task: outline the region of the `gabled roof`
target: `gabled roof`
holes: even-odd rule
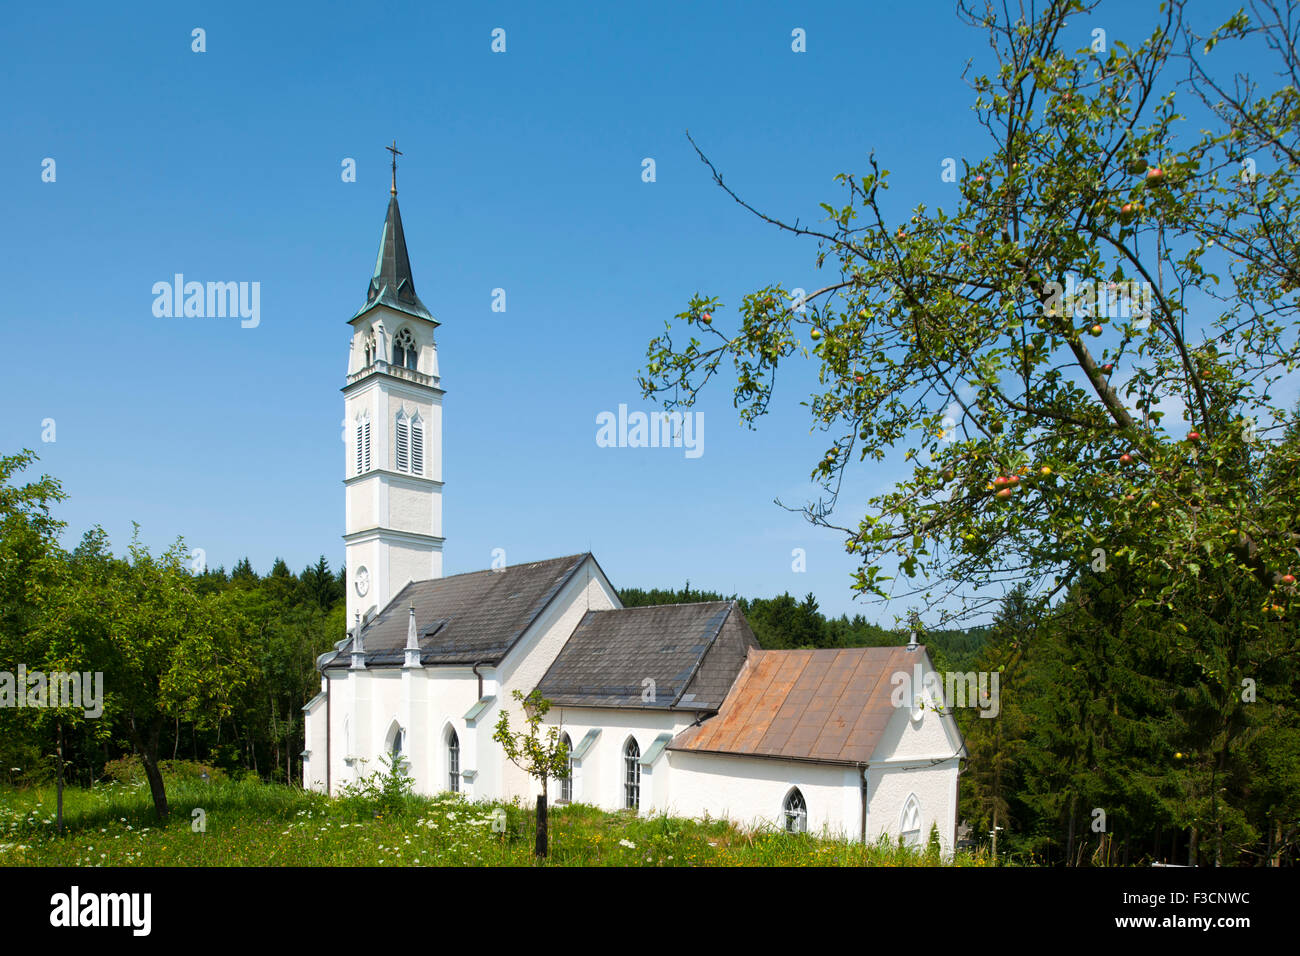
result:
[[[414,604],[421,664],[447,664],[498,663],[590,556],[581,554],[407,584],[370,623],[362,627],[363,646],[367,666],[402,666],[410,609]],[[326,669],[343,668],[349,666],[352,643],[349,638]]]
[[[735,602],[665,605],[587,612],[536,688],[554,705],[664,710],[713,711],[720,706],[750,651],[758,644]]]
[[[750,651],[745,667],[716,715],[680,733],[669,746],[674,750],[799,759],[830,763],[857,764],[869,762],[894,712],[891,677],[898,671],[910,675],[923,646],[912,652],[901,646],[839,649]]]
[[[369,283],[366,302],[352,318],[354,319],[379,305],[383,305],[400,312],[431,321],[436,321],[416,294],[396,195],[392,195],[387,211],[373,277]]]

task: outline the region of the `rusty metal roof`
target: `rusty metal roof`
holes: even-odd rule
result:
[[[680,733],[669,746],[673,750],[735,754],[850,764],[869,762],[895,709],[891,702],[891,676],[898,671],[910,674],[924,647],[910,652],[903,646],[812,650],[750,650],[744,667],[716,716]]]

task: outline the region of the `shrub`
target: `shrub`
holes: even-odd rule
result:
[[[208,782],[215,783],[225,781],[226,775],[221,769],[202,763],[186,760],[161,760],[158,765],[165,783],[182,780],[201,781],[205,772],[208,776]],[[129,755],[109,762],[105,765],[104,772],[105,777],[116,782],[133,785],[143,783],[146,779],[143,765],[137,755]]]

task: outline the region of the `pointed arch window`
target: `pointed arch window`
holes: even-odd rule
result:
[[[907,846],[921,846],[921,805],[915,794],[910,794],[905,803],[901,816],[900,829],[900,834],[903,844]]]
[[[368,367],[373,364],[376,356],[376,344],[373,335],[368,335],[364,341],[364,367]]]
[[[418,354],[413,336],[409,329],[403,328],[395,337],[393,345],[393,365],[407,368],[413,370],[417,370]]]
[[[389,755],[392,761],[394,767],[405,760],[406,732],[399,726],[394,726],[389,747]]]
[[[639,810],[640,784],[641,775],[640,758],[641,754],[635,738],[629,738],[624,748],[625,785],[625,809]]]
[[[565,747],[568,754],[566,774],[560,780],[560,802],[567,803],[572,802],[573,796],[573,773],[572,742],[570,737],[567,733],[563,733],[560,738]]]
[[[783,806],[784,826],[786,831],[792,833],[807,833],[807,808],[806,803],[799,789],[795,787],[787,794]]]
[[[403,410],[399,410],[396,416],[395,431],[396,469],[401,472],[410,472],[410,427],[409,420]]]
[[[369,471],[371,466],[370,422],[368,412],[357,417],[356,424],[356,473],[360,474]]]
[[[460,767],[460,747],[458,737],[454,729],[449,727],[446,734],[446,744],[448,775],[448,790],[459,793],[461,780]]]

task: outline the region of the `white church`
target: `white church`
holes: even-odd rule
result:
[[[923,647],[763,651],[734,601],[627,608],[590,552],[443,578],[441,386],[435,335],[438,323],[415,292],[396,194],[395,176],[366,303],[354,314],[346,383],[345,525],[348,637],[318,660],[322,692],[305,706],[304,787],[333,793],[380,768],[381,754],[401,755],[422,794],[453,790],[472,800],[535,800],[540,784],[510,763],[492,737],[501,709],[510,709],[511,727],[524,726],[511,692],[539,690],[553,705],[547,717],[570,744],[570,773],[550,783],[549,803],[577,802],[643,814],[728,818],[738,823],[869,841],[886,836],[922,845],[935,825],[946,854],[955,842],[959,771],[965,748],[952,715],[917,698],[895,707],[899,673],[914,680],[935,669]]]

